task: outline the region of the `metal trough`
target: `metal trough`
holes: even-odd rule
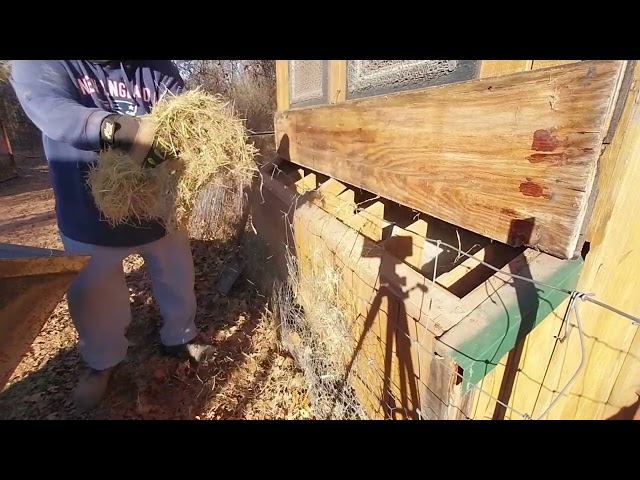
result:
[[[5,387],[17,367],[57,305],[63,297],[72,281],[86,265],[90,257],[73,255],[61,251],[9,244],[0,244],[0,391]]]

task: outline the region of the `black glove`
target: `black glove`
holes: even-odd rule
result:
[[[168,159],[168,155],[156,144],[155,128],[152,123],[148,121],[143,117],[135,117],[124,115],[113,114],[106,117],[101,124],[100,132],[101,140],[107,145],[113,148],[126,151],[132,158],[135,161],[145,167],[152,168],[158,165]]]

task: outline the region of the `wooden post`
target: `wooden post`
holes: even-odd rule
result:
[[[289,107],[289,60],[276,60],[276,86],[277,92],[276,96],[277,102],[277,111],[286,111]]]
[[[347,60],[329,60],[329,102],[333,104],[344,101],[346,99],[347,79]]]

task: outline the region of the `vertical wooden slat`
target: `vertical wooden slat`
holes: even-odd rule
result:
[[[531,70],[533,60],[482,60],[480,68],[480,78],[488,78],[493,77]]]
[[[329,60],[329,102],[333,104],[344,101],[346,99],[347,79],[347,60]]]
[[[289,109],[289,60],[276,60],[276,86],[277,92],[276,96],[277,102],[277,111],[285,111]]]

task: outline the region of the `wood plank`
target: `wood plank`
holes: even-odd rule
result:
[[[532,60],[482,60],[480,68],[480,78],[485,78],[496,77],[530,70],[532,65]]]
[[[310,173],[306,175],[302,171],[302,177],[294,183],[296,189],[299,194],[303,194],[309,191],[317,189],[317,179],[315,173]]]
[[[387,251],[400,260],[419,270],[422,268],[423,247],[431,245],[424,238],[425,235],[420,235],[413,232],[394,225],[390,237],[380,244]]]
[[[342,201],[337,197],[346,190],[346,186],[331,177],[330,179],[319,186],[316,192],[314,192],[310,200],[317,206],[328,212],[337,216],[337,213],[341,207]]]
[[[515,346],[517,342],[526,336],[566,298],[567,294],[517,279],[513,279],[510,283],[504,285],[493,293],[475,310],[461,322],[437,340],[436,349],[449,355],[465,370],[465,379],[475,384],[498,364],[500,359]],[[540,253],[528,266],[527,276],[549,285],[555,285],[570,290],[575,286],[582,263],[582,258],[568,262]]]
[[[556,68],[344,102],[338,104],[277,113],[275,123],[280,154],[286,159],[477,233],[514,246],[528,245],[562,258],[572,258],[576,252],[602,142],[603,130],[612,112],[616,89],[626,61],[585,61]]]
[[[341,193],[336,197],[337,203],[337,207],[334,213],[337,218],[343,222],[347,223],[349,219],[355,215],[356,204],[355,201],[355,193],[352,189],[348,188]]]
[[[276,97],[277,111],[285,111],[289,109],[290,102],[289,97],[289,60],[276,60]]]
[[[329,60],[329,102],[333,104],[344,101],[346,98],[347,82],[347,60]]]
[[[437,280],[438,284],[446,288],[449,288],[464,277],[473,270],[482,266],[478,261],[485,261],[487,248],[491,248],[494,244],[489,244],[488,246],[483,248],[472,256],[475,258],[467,258],[453,269],[440,275]]]

